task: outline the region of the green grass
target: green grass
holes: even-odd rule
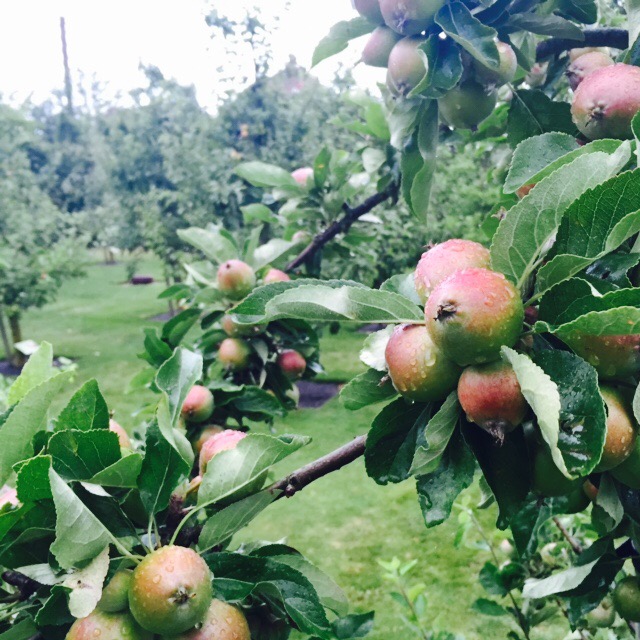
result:
[[[453,547],[458,525],[455,513],[446,524],[428,531],[423,524],[412,480],[399,485],[378,487],[367,477],[361,460],[316,482],[290,500],[283,500],[268,509],[237,537],[237,541],[253,539],[279,540],[285,538],[333,577],[345,590],[355,611],[376,610],[376,628],[370,640],[414,640],[401,621],[400,608],[389,595],[391,587],[383,581],[378,559],[388,560],[396,555],[404,561],[418,559],[411,578],[426,585],[429,624],[435,629],[460,633],[468,640],[504,639],[509,628],[503,619],[484,617],[470,609],[476,598],[485,596],[477,580],[478,571],[490,557],[487,551],[467,546]],[[165,302],[157,300],[162,284],[140,287],[123,285],[124,267],[95,264],[88,268],[87,278],[65,284],[56,303],[28,313],[24,320],[24,337],[52,342],[57,353],[73,358],[78,364],[77,382],[97,378],[111,408],[116,410],[118,420],[130,429],[136,424],[131,415],[148,398],[124,393],[131,378],[146,366],[136,355],[141,349],[143,327],[160,325],[151,318],[167,310]],[[312,435],[313,443],[276,467],[276,475],[285,473],[366,432],[377,410],[376,406],[353,414],[343,409],[336,398],[320,409],[297,411],[276,425],[277,431]],[[322,336],[325,379],[343,380],[362,370],[356,356],[365,336],[350,329]],[[560,624],[533,635],[536,640],[564,637]],[[480,513],[483,526],[493,535],[496,514],[494,508]],[[139,270],[159,276],[158,264],[148,259]]]

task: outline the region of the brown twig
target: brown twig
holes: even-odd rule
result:
[[[25,575],[15,571],[8,570],[2,573],[2,579],[8,584],[17,588],[20,596],[19,600],[23,601],[26,600],[37,591],[40,586],[37,582]]]
[[[317,234],[306,248],[299,254],[285,267],[285,271],[289,272],[301,266],[312,257],[324,246],[339,234],[346,233],[355,222],[361,217],[390,198],[396,198],[397,196],[399,185],[394,181],[384,190],[375,194],[367,199],[361,204],[352,208],[345,203],[343,206],[344,216],[330,224],[325,230]]]
[[[583,30],[584,40],[577,40],[562,38],[551,38],[541,42],[537,45],[536,52],[536,60],[541,61],[552,56],[574,48],[591,47],[599,47],[604,46],[623,50],[628,48],[629,44],[629,38],[627,30],[614,28],[595,28]]]
[[[336,450],[316,460],[293,472],[283,479],[273,484],[268,490],[282,492],[279,497],[291,497],[316,480],[351,463],[363,455],[365,451],[366,435],[358,437]]]
[[[558,517],[554,516],[553,518],[553,522],[570,545],[574,552],[579,555],[584,551],[580,543],[574,538],[571,535],[568,531],[560,521]]]

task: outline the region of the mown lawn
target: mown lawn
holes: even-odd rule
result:
[[[484,594],[477,580],[477,573],[490,557],[487,551],[467,545],[453,546],[458,525],[455,511],[449,522],[431,531],[424,527],[412,481],[394,486],[378,487],[367,477],[361,460],[343,470],[317,481],[292,499],[280,501],[266,511],[238,536],[238,540],[260,539],[277,540],[284,539],[301,550],[344,587],[355,611],[376,610],[376,628],[371,640],[414,640],[400,618],[401,609],[389,595],[391,587],[383,581],[378,561],[398,556],[404,561],[415,559],[419,562],[411,574],[413,582],[424,582],[428,604],[427,617],[432,628],[459,633],[467,640],[505,639],[509,627],[503,619],[485,617],[471,610],[474,600]],[[167,310],[165,302],[157,300],[162,284],[139,287],[124,285],[124,266],[90,265],[86,278],[65,284],[57,302],[27,315],[24,322],[24,337],[53,342],[56,353],[72,358],[78,363],[77,382],[96,377],[110,405],[123,425],[131,429],[137,422],[131,415],[147,398],[125,394],[130,379],[146,365],[135,356],[141,349],[143,327],[158,326],[152,317]],[[276,425],[277,431],[312,435],[313,442],[275,470],[283,474],[333,449],[367,430],[377,408],[351,413],[343,409],[336,398],[321,408],[298,411]],[[327,379],[342,380],[361,370],[356,358],[364,336],[348,329],[336,335],[324,334],[323,357]],[[563,638],[560,624],[533,635],[536,640]],[[495,510],[481,511],[481,521],[487,532],[494,532]],[[139,270],[159,276],[158,264],[147,259]],[[479,541],[479,537],[473,533],[468,541]],[[468,501],[476,496],[472,488]],[[497,541],[504,534],[494,534]]]

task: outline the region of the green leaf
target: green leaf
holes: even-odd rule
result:
[[[628,23],[629,39],[629,44],[631,48],[637,41],[640,36],[640,0],[625,0],[625,5]]]
[[[542,180],[530,194],[512,208],[501,222],[494,236],[491,248],[491,258],[492,268],[503,273],[522,290],[535,269],[537,261],[554,236],[569,205],[588,189],[594,187],[610,178],[628,161],[628,147],[621,147],[626,153],[609,155],[600,152],[579,157]]]
[[[62,568],[69,569],[81,565],[97,556],[113,542],[112,535],[96,517],[80,500],[54,470],[50,468],[49,477],[56,514],[56,539],[51,546],[51,551]]]
[[[432,184],[436,168],[439,124],[438,113],[438,104],[436,100],[431,100],[427,105],[422,115],[416,134],[416,144],[418,152],[422,160],[422,164],[411,182],[409,203],[413,213],[421,219],[426,220],[430,199]]]
[[[385,353],[388,342],[394,330],[394,326],[388,326],[383,329],[370,334],[365,340],[359,355],[361,362],[373,369],[379,372],[387,372],[387,367]]]
[[[460,415],[460,407],[456,391],[452,392],[447,398],[438,411],[431,417],[424,430],[418,436],[417,443],[410,471],[411,475],[422,475],[435,472],[439,465],[440,460],[452,437]]]
[[[256,161],[239,164],[234,171],[238,176],[245,180],[254,186],[265,188],[277,188],[302,193],[302,189],[288,171],[278,166]]]
[[[560,409],[557,439],[557,447],[568,473],[574,477],[586,476],[594,470],[600,460],[606,436],[606,415],[603,401],[599,393],[598,377],[596,371],[582,359],[568,352],[557,350],[545,350],[533,354],[533,360],[549,377],[552,382],[556,385],[560,401]],[[549,406],[554,394],[550,389],[547,400],[540,401],[540,396],[545,394],[546,382],[538,381],[537,372],[531,372],[527,365],[521,369],[521,377],[531,380],[530,388],[540,384],[540,393],[528,392],[529,396],[534,395],[536,406],[545,416],[545,420],[539,420],[541,429],[550,428],[547,432],[543,431],[543,436],[548,443],[548,437],[553,438],[551,425],[555,411],[555,406]]]
[[[460,493],[472,483],[475,470],[475,461],[473,455],[464,442],[459,432],[452,436],[436,470],[426,475],[419,476],[416,483],[419,502],[427,528],[439,525],[449,517],[453,504]]]
[[[0,634],[0,640],[29,640],[38,635],[38,630],[31,619],[24,619],[15,624],[12,628],[5,632]]]
[[[331,629],[318,595],[310,581],[300,572],[274,559],[227,553],[216,553],[207,555],[206,559],[214,575],[214,591],[228,601],[240,601],[252,595],[259,599],[264,596],[281,604],[288,615],[300,631],[306,634],[316,635],[323,639],[330,640],[332,636]]]
[[[49,471],[52,464],[51,455],[34,457],[22,463],[17,471],[17,477],[16,486],[18,498],[24,504],[41,500],[52,499],[52,495],[49,478]]]
[[[54,427],[56,431],[67,429],[81,430],[104,429],[109,429],[109,411],[105,400],[100,391],[96,380],[89,380],[74,394],[69,402],[56,419]]]
[[[164,324],[162,330],[162,340],[174,348],[180,344],[187,334],[200,318],[201,312],[200,308],[189,308],[179,313]]]
[[[391,399],[398,394],[387,374],[370,368],[368,371],[357,376],[341,389],[340,394],[340,398],[345,408],[352,411],[358,410],[367,406]]]
[[[580,156],[600,151],[610,154],[615,153],[624,142],[619,140],[596,140],[579,147],[575,138],[567,134],[555,132],[551,132],[522,140],[515,149],[508,175],[504,185],[504,193],[513,193],[522,186],[538,182],[562,166],[571,162],[576,158]]]
[[[538,271],[536,286],[538,296],[560,282],[572,276],[617,248],[629,238],[640,231],[640,211],[639,207],[640,191],[640,170],[624,173],[609,180],[584,194],[568,208],[560,226],[554,249],[555,256]]]
[[[463,70],[459,46],[451,39],[443,39],[436,35],[432,35],[420,47],[427,57],[427,72],[424,78],[410,93],[410,97],[418,95],[429,98],[438,98],[458,84]]]
[[[518,13],[509,17],[508,25],[520,30],[526,31],[540,35],[547,35],[552,37],[569,39],[577,41],[584,41],[584,35],[580,27],[566,19],[556,15],[550,14],[545,15],[533,13]]]
[[[498,443],[495,439],[476,425],[462,421],[462,432],[465,440],[473,452],[481,468],[487,483],[494,495],[499,507],[498,528],[503,529],[509,525],[510,521],[522,508],[529,492],[529,474],[522,471],[529,468],[529,458],[523,432],[519,429],[507,434],[502,444]]]
[[[119,442],[117,434],[109,430],[99,430],[83,431],[70,429],[54,433],[49,442],[48,451],[52,458],[55,471],[62,477],[68,480],[79,480],[88,481],[96,474],[117,462],[121,458]]]
[[[592,24],[596,22],[598,17],[598,7],[595,0],[559,0],[558,6],[563,15],[565,15],[577,21],[582,24]]]
[[[268,557],[279,563],[284,564],[298,571],[307,578],[314,588],[322,605],[339,616],[347,614],[349,606],[346,596],[343,591],[328,575],[323,572],[297,552],[282,554],[283,555],[269,555]],[[262,555],[263,549],[258,551],[257,555]]]
[[[365,454],[365,464],[367,473],[376,483],[384,485],[390,482],[395,483],[401,482],[409,477],[418,435],[425,426],[431,414],[431,406],[422,404],[410,404],[401,397],[384,408],[376,417],[373,422],[367,438]]]
[[[326,287],[339,288],[346,286],[360,287],[366,290],[365,286],[352,281],[344,280],[334,280],[322,281],[314,279],[301,279],[293,281],[280,282],[260,287],[257,288],[238,305],[232,309],[233,318],[242,324],[251,324],[260,322],[266,315],[266,308],[268,303],[278,295],[291,289],[309,285],[321,285]]]
[[[23,368],[19,376],[13,383],[9,389],[7,400],[8,405],[12,405],[17,403],[25,397],[30,390],[46,381],[55,373],[52,365],[53,359],[53,349],[51,344],[47,342],[42,342],[36,351],[32,354]]]
[[[495,617],[509,615],[509,612],[505,608],[495,601],[484,598],[477,599],[472,606],[473,610],[483,615]]]
[[[145,351],[139,356],[143,359],[156,368],[162,365],[172,354],[171,348],[158,337],[156,330],[157,329],[149,328],[144,331],[145,336],[144,343]]]
[[[260,269],[268,265],[282,266],[283,258],[293,250],[299,243],[287,241],[280,239],[273,239],[268,242],[258,247],[254,253],[253,262],[254,269]]]
[[[545,294],[540,303],[539,310],[539,320],[534,326],[534,331],[567,334],[575,331],[592,335],[627,335],[640,333],[640,289],[619,289],[601,295],[587,281],[580,278],[573,278],[558,285]]]
[[[357,17],[347,21],[341,21],[333,25],[328,35],[321,40],[314,51],[312,59],[312,67],[346,49],[351,40],[370,33],[374,30],[376,25],[361,17]]]
[[[110,466],[97,473],[88,481],[89,483],[108,487],[129,488],[136,488],[138,478],[141,473],[143,458],[139,453],[132,453],[125,456]]]
[[[171,493],[189,473],[190,466],[177,451],[164,437],[155,421],[147,428],[145,455],[137,482],[142,502],[148,514],[153,515],[163,510],[168,506]]]
[[[338,640],[348,640],[354,638],[359,638],[367,636],[373,630],[374,622],[374,611],[363,614],[352,614],[334,621],[333,626],[334,632]]]
[[[249,318],[262,323],[284,318],[305,320],[311,322],[325,322],[338,321],[364,323],[414,323],[423,321],[423,313],[420,308],[399,294],[356,286],[345,285],[338,288],[324,285],[302,285],[277,294],[264,305],[264,315],[258,316],[253,314],[243,317],[242,312],[252,310],[246,301],[234,310],[234,315],[240,323],[248,322]]]
[[[582,584],[592,571],[597,564],[599,559],[597,559],[580,566],[573,566],[563,571],[558,572],[544,579],[528,579],[525,584],[523,591],[523,597],[537,599],[542,598],[572,590]]]
[[[495,41],[497,37],[496,30],[485,25],[472,15],[468,8],[461,2],[454,0],[441,8],[436,15],[435,21],[443,30],[450,37],[471,54],[472,57],[491,69],[497,68],[499,64],[499,56]]]
[[[267,224],[272,224],[277,223],[278,219],[277,215],[266,206],[260,203],[254,203],[240,207],[241,213],[242,211],[244,221],[247,225],[259,222]]]
[[[199,552],[204,553],[231,538],[235,533],[247,525],[279,496],[276,491],[263,491],[247,497],[224,508],[207,519],[198,540]]]
[[[503,346],[502,351],[503,359],[511,365],[518,379],[522,393],[535,414],[541,434],[549,447],[554,461],[559,470],[567,477],[573,477],[567,468],[565,461],[558,447],[558,441],[560,428],[561,406],[560,394],[557,385],[543,369],[532,361],[527,355],[522,354]]]
[[[163,393],[166,400],[165,404],[161,403],[158,409],[159,426],[165,437],[172,445],[177,447],[175,436],[172,431],[177,426],[182,406],[188,393],[193,386],[202,376],[203,359],[201,355],[180,347],[174,351],[172,356],[158,370],[155,381],[157,386]]]
[[[597,532],[602,536],[612,531],[622,522],[625,512],[617,491],[615,483],[612,477],[608,474],[603,474],[599,486],[592,513],[592,522]]]
[[[13,464],[30,457],[33,453],[32,437],[46,427],[49,407],[53,400],[57,398],[72,376],[72,371],[57,374],[30,390],[17,406],[12,411],[0,429],[0,437],[3,443],[0,452],[0,485],[5,483],[11,473]]]
[[[98,555],[85,567],[68,575],[66,579],[62,582],[62,586],[70,590],[69,595],[69,611],[75,618],[80,619],[86,617],[94,610],[102,595],[102,587],[107,575],[109,567],[109,550],[106,546],[103,551]]]
[[[223,234],[217,229],[212,230],[193,227],[186,229],[181,229],[177,231],[178,235],[180,239],[196,248],[215,264],[220,264],[228,260],[233,259],[238,257],[238,248]]]
[[[563,132],[575,137],[578,132],[571,118],[570,107],[568,103],[554,101],[541,91],[537,90],[520,90],[514,92],[508,117],[507,129],[509,144],[514,147],[527,138],[554,131]]]
[[[238,494],[242,490],[248,490],[264,473],[270,467],[298,450],[311,440],[301,436],[285,436],[275,437],[264,434],[250,434],[239,442],[235,449],[219,453],[208,464],[198,494],[198,506],[204,506]]]

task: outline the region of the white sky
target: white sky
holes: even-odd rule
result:
[[[200,103],[211,108],[216,102],[216,68],[233,63],[224,59],[219,47],[211,40],[211,31],[204,22],[204,16],[212,5],[222,14],[231,16],[245,5],[265,3],[265,7],[279,7],[285,5],[283,0],[0,0],[0,93],[6,98],[21,101],[30,96],[37,101],[45,99],[52,91],[63,87],[63,73],[59,26],[59,17],[65,15],[70,63],[75,83],[79,78],[79,70],[107,84],[107,95],[124,94],[143,83],[138,67],[140,62],[157,65],[167,77],[173,77],[183,84],[195,84]],[[335,22],[356,16],[349,0],[292,0],[289,12],[282,15],[279,30],[273,34],[274,68],[281,68],[290,54],[295,55],[299,63],[308,68],[314,47]],[[339,62],[350,66],[358,60],[360,47],[356,46],[332,60],[321,63],[314,72],[323,80],[330,79]],[[384,79],[384,72],[359,66],[354,70],[358,82],[369,87]]]

